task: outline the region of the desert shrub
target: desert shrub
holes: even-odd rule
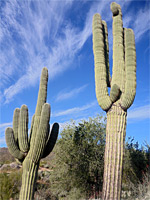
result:
[[[61,137],[58,141],[56,145],[54,150],[55,156],[53,160],[53,164],[54,166],[52,174],[50,178],[51,182],[51,188],[54,194],[60,199],[87,199],[94,195],[94,198],[99,195],[102,188],[103,173],[104,161],[105,135],[105,120],[102,116],[98,116],[94,118],[89,118],[89,120],[84,120],[77,124],[74,120],[64,128],[61,133]]]
[[[150,198],[150,173],[148,172],[146,172],[143,176],[142,183],[141,181],[137,181],[136,185],[135,183],[133,183],[129,178],[128,181],[128,190],[126,190],[122,191],[122,199],[133,200],[133,199],[140,200],[149,200]]]
[[[122,193],[122,197],[126,199],[136,199],[134,198],[144,199],[144,195],[150,191],[150,165],[149,167],[150,161],[150,146],[146,144],[145,146],[141,146],[140,148],[138,142],[134,143],[134,139],[129,138],[128,142],[126,143],[124,160],[123,173]]]
[[[7,173],[0,173],[0,200],[7,200],[11,198],[18,199],[19,191],[19,187],[21,184],[21,171],[16,171],[9,174]]]
[[[103,178],[104,157],[105,141],[105,121],[99,116],[92,119],[91,117],[89,121],[83,121],[78,124],[74,121],[66,126],[62,131],[61,136],[56,145],[54,152],[55,155],[52,162],[54,167],[53,166],[53,171],[51,176],[50,176],[52,192],[60,199],[84,199],[101,197]],[[139,147],[137,142],[130,138],[126,143],[125,148],[125,153],[123,171],[123,176],[122,193],[124,197],[130,197],[133,199],[139,195],[139,188],[143,185],[143,193],[149,189],[144,185],[144,177],[147,173],[150,161],[149,158],[150,153],[149,146],[143,147]]]
[[[35,194],[34,196],[35,200],[57,200],[57,199],[52,193],[50,187],[50,182],[47,178],[47,176],[43,171],[42,179],[40,174],[39,176],[38,174],[38,178],[35,190]]]
[[[42,160],[39,166],[49,169],[53,169],[53,171],[39,171],[39,175],[36,187],[35,196],[35,200],[69,200],[84,199],[100,197],[101,195],[103,179],[104,156],[105,142],[105,122],[104,117],[98,116],[95,118],[91,118],[87,121],[83,121],[78,124],[74,121],[69,124],[62,130],[61,135],[54,149],[53,157],[48,160]],[[144,147],[139,147],[137,142],[130,138],[126,143],[125,148],[124,164],[123,169],[122,199],[134,200],[132,199],[141,200],[146,200],[150,199],[150,173],[149,169],[150,157],[150,147],[147,143]],[[8,200],[11,198],[17,200],[19,195],[19,186],[21,186],[21,171],[12,170],[10,174],[0,172],[0,200]]]

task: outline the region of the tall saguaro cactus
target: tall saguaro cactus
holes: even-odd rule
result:
[[[34,192],[37,175],[40,159],[46,157],[52,150],[56,142],[58,134],[59,126],[57,123],[54,123],[50,135],[49,132],[50,128],[49,124],[50,116],[50,105],[46,102],[47,94],[47,90],[48,72],[47,68],[43,68],[41,78],[36,109],[35,113],[33,116],[31,124],[30,135],[28,139],[28,109],[26,105],[22,105],[21,109],[17,108],[15,109],[13,119],[13,128],[7,128],[5,132],[6,141],[9,151],[15,158],[21,162],[23,166],[22,183],[19,200],[32,200],[34,197]]]
[[[127,28],[123,28],[122,15],[121,8],[117,3],[113,2],[111,5],[111,9],[113,16],[113,65],[112,78],[110,77],[109,64],[109,54],[108,35],[107,26],[106,22],[102,20],[100,14],[95,14],[93,18],[93,47],[95,67],[95,74],[96,94],[98,102],[101,107],[107,114],[106,139],[104,166],[103,191],[103,200],[119,200],[121,195],[122,172],[123,160],[124,147],[126,130],[126,124],[127,110],[133,103],[136,92],[136,59],[135,42],[133,30]],[[111,88],[109,95],[107,86]]]

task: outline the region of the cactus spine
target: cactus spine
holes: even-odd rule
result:
[[[37,176],[39,165],[40,159],[46,157],[52,150],[56,142],[58,134],[59,125],[56,123],[52,126],[51,134],[49,134],[50,106],[46,101],[47,94],[47,90],[48,72],[47,68],[43,68],[41,78],[39,91],[36,109],[35,114],[32,119],[30,134],[30,136],[28,139],[28,109],[26,105],[22,105],[21,109],[17,108],[15,109],[13,119],[13,128],[7,128],[5,132],[6,141],[9,151],[17,160],[21,162],[23,166],[22,183],[19,200],[30,200],[34,199],[34,192]]]
[[[111,9],[113,16],[113,65],[112,80],[109,72],[109,59],[108,38],[108,34],[106,22],[102,20],[100,14],[95,14],[93,18],[93,47],[95,67],[95,76],[96,94],[98,102],[101,107],[107,114],[106,139],[105,153],[104,164],[103,193],[103,199],[119,200],[121,195],[122,169],[123,161],[124,145],[126,130],[126,122],[127,110],[133,103],[136,92],[136,58],[135,43],[134,34],[131,29],[123,28],[122,15],[121,8],[117,3],[113,2],[111,5]],[[107,86],[111,88],[109,95]]]

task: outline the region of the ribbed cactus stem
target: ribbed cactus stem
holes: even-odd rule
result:
[[[43,106],[41,114],[41,116],[39,128],[37,132],[36,139],[35,138],[35,143],[31,151],[29,152],[28,157],[30,159],[35,163],[37,163],[40,159],[44,151],[44,147],[45,148],[49,133],[48,130],[49,130],[48,127],[49,122],[50,118],[50,105],[45,103]],[[40,144],[39,142],[40,140]]]
[[[105,58],[106,72],[107,83],[107,87],[110,87],[111,83],[110,69],[109,66],[109,51],[108,36],[108,31],[106,22],[103,20],[102,21],[103,34],[104,44],[104,48]]]
[[[104,30],[103,27],[101,17],[99,14],[95,14],[93,20],[93,49],[94,53],[95,69],[95,75],[96,93],[97,99],[99,104],[103,110],[108,110],[112,104],[112,103],[109,96],[107,86],[108,78],[107,80],[108,75],[108,73],[107,75],[108,70],[106,70],[106,57],[105,57],[107,53],[106,54],[105,48],[107,45],[108,44],[104,45],[104,41],[107,39],[104,39],[104,35],[106,36],[103,31]],[[107,56],[108,58],[108,55]]]
[[[120,187],[122,175],[122,171],[124,144],[126,129],[126,117],[127,113],[120,107],[114,104],[111,109],[107,112],[107,119],[106,136],[105,157],[104,175],[103,190],[103,199],[112,199],[116,200],[120,199],[121,191],[121,187]]]
[[[47,89],[48,75],[48,71],[46,67],[44,67],[42,71],[40,84],[38,96],[36,109],[35,114],[35,116],[40,116],[41,114],[43,104],[46,103],[47,93]]]
[[[28,147],[29,149],[28,142],[28,109],[26,105],[22,105],[20,112],[19,125],[19,127],[18,132],[21,134],[18,134],[19,147],[22,152],[28,152]]]
[[[110,94],[110,98],[113,103],[117,101],[119,99],[120,93],[120,87],[119,89],[118,85],[114,84],[111,88]]]
[[[15,140],[14,133],[12,128],[7,128],[5,132],[5,135],[6,141],[9,151],[11,154],[13,156],[19,160],[21,160],[25,157],[24,153],[19,150],[17,142]]]
[[[40,122],[40,118],[43,104],[46,103],[47,93],[47,89],[48,75],[48,71],[46,67],[44,67],[42,71],[40,84],[39,89],[39,91],[38,96],[36,109],[34,119],[34,124],[32,134],[31,141],[31,145],[32,143],[34,147],[35,141],[35,140],[38,128],[39,128]]]
[[[136,92],[136,57],[135,42],[134,33],[132,29],[128,29],[126,28],[124,32],[125,42],[125,66],[126,72],[125,70],[126,77],[125,88],[125,92],[122,98],[121,104],[122,108],[127,109],[131,106],[134,100]]]
[[[111,85],[113,86],[114,84],[118,85],[122,93],[123,91],[124,93],[124,88],[125,80],[124,82],[125,75],[125,71],[124,54],[124,40],[123,29],[122,14],[121,10],[120,5],[117,4],[113,2],[111,5],[111,9],[113,14],[113,66],[112,77],[112,81]]]
[[[10,153],[18,160],[23,163],[22,185],[21,188],[19,200],[30,200],[34,199],[34,192],[40,160],[42,157],[46,157],[53,149],[57,139],[59,126],[56,122],[52,129],[51,134],[49,134],[50,128],[49,122],[50,120],[50,106],[47,102],[46,104],[47,90],[48,72],[47,68],[43,68],[41,78],[39,91],[36,109],[35,113],[32,119],[29,140],[28,137],[28,109],[26,105],[24,105],[19,109],[15,109],[13,119],[13,128],[7,128],[5,132],[6,142]]]
[[[51,133],[47,141],[47,142],[44,152],[42,156],[42,158],[44,158],[49,155],[52,150],[54,147],[55,143],[57,139],[57,134],[59,127],[58,123],[54,123],[52,127]]]
[[[102,21],[100,14],[95,14],[93,18],[93,47],[95,66],[95,74],[96,96],[99,104],[103,110],[107,112],[106,142],[104,164],[103,189],[103,200],[119,200],[121,195],[122,171],[123,160],[124,144],[125,137],[126,131],[126,120],[127,110],[132,104],[134,100],[136,91],[136,59],[135,42],[133,30],[129,29],[123,28],[121,6],[114,2],[111,5],[111,9],[113,16],[113,62],[112,79],[110,78],[109,65],[109,61],[108,34],[106,22]],[[108,94],[108,88],[106,87],[111,87],[110,96]]]
[[[32,200],[34,199],[34,195],[35,187],[37,176],[39,166],[39,162],[35,164],[35,163],[30,160],[26,159],[23,163],[23,168],[22,181],[22,185],[20,193],[19,200],[23,200],[27,199],[28,200]]]
[[[19,122],[20,113],[20,109],[18,108],[17,107],[14,111],[13,120],[13,128],[15,141],[17,142],[18,136]]]

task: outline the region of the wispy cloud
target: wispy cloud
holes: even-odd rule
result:
[[[4,123],[0,124],[0,129],[1,131],[0,132],[4,130],[6,129],[4,128],[11,127],[12,127],[12,122],[7,122],[9,123]]]
[[[74,107],[66,110],[60,111],[53,113],[52,114],[53,117],[56,117],[68,115],[73,115],[78,113],[78,114],[82,111],[83,111],[87,110],[96,105],[97,105],[97,101],[94,101],[90,103],[82,106],[80,107]]]
[[[146,105],[144,106],[138,107],[130,110],[128,113],[127,119],[131,120],[135,120],[140,121],[141,120],[150,119],[150,105]]]
[[[56,98],[56,101],[60,101],[64,100],[69,99],[76,96],[85,89],[88,85],[87,83],[86,85],[80,86],[82,87],[71,89],[73,90],[68,91],[62,90],[64,91],[59,92]]]
[[[85,21],[82,27],[84,28],[78,27],[65,17],[74,5],[75,1],[69,1],[65,0],[61,1],[38,1],[20,1],[14,0],[12,1],[3,1],[1,12],[2,19],[0,27],[0,42],[1,48],[0,61],[1,65],[0,74],[1,81],[0,85],[2,90],[1,94],[4,94],[1,98],[5,103],[9,103],[14,97],[16,95],[24,89],[30,86],[34,86],[37,82],[40,76],[41,68],[45,66],[49,69],[50,74],[49,75],[51,79],[59,75],[71,67],[71,64],[77,54],[82,48],[87,40],[92,35],[92,19],[94,13],[99,12],[107,22],[111,22],[112,18],[111,19],[110,4],[111,0],[95,2],[91,3],[91,7],[85,16]],[[140,9],[135,17],[126,15],[124,19],[127,26],[131,24],[135,32],[137,40],[141,38],[148,29],[149,20],[148,15],[148,8],[143,11]],[[130,4],[130,1],[126,3],[123,1],[119,1],[122,8]],[[110,37],[110,41],[112,41],[112,34]],[[87,4],[85,0],[83,4]]]
[[[128,28],[132,28],[134,30],[135,38],[136,42],[138,42],[146,32],[150,30],[150,20],[149,7],[147,6],[144,7],[146,8],[143,8],[137,11],[136,14],[132,12],[133,13],[127,11],[125,16],[124,19],[124,26]]]
[[[35,84],[39,78],[42,66],[47,66],[50,72],[50,77],[53,78],[57,75],[57,76],[70,67],[75,56],[85,43],[92,33],[92,17],[95,12],[101,12],[102,10],[108,2],[103,1],[102,3],[94,3],[85,17],[85,23],[82,28],[74,26],[70,21],[65,18],[68,10],[70,9],[74,2],[65,0],[61,3],[60,1],[45,1],[44,3],[40,1],[27,1],[19,2],[16,0],[12,1],[7,1],[3,3],[2,12],[3,21],[1,25],[0,36],[2,51],[0,59],[2,67],[1,70],[1,87],[4,95],[2,99],[4,99],[5,103],[9,103],[13,98],[17,94],[24,89]],[[7,74],[5,73],[7,67]]]
[[[12,100],[13,97],[23,89],[30,86],[35,84],[39,78],[42,66],[47,66],[49,69],[51,78],[65,70],[67,63],[66,56],[70,57],[67,52],[67,47],[65,43],[67,39],[64,32],[65,26],[61,32],[63,36],[59,37],[59,32],[63,25],[66,10],[70,7],[73,1],[64,1],[61,3],[57,1],[47,1],[44,3],[40,1],[25,1],[21,2],[15,1],[7,1],[3,3],[2,15],[3,19],[1,26],[0,36],[1,48],[2,52],[0,58],[2,67],[1,70],[1,87],[3,90],[6,104],[7,103]],[[11,78],[14,77],[14,80]]]

